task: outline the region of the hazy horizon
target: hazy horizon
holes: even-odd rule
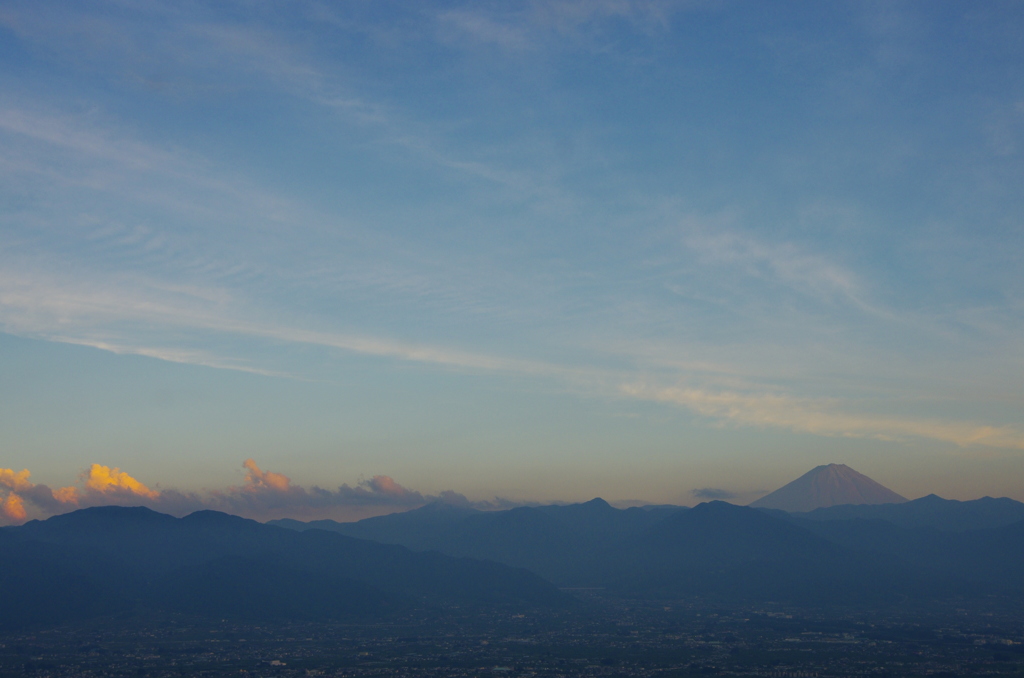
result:
[[[403,512],[438,503],[486,511],[506,510],[511,508],[576,504],[599,499],[616,508],[675,505],[690,506],[709,501],[723,501],[743,506],[761,499],[775,490],[754,493],[754,499],[719,488],[694,488],[688,492],[690,501],[672,503],[596,496],[577,500],[549,499],[545,501],[519,499],[509,497],[471,498],[450,488],[433,495],[404,486],[387,476],[375,476],[352,485],[344,484],[336,488],[295,484],[286,474],[260,468],[253,458],[243,462],[244,476],[240,483],[226,487],[186,491],[146,484],[120,468],[93,464],[68,485],[57,488],[34,482],[28,469],[16,473],[9,469],[0,469],[0,485],[8,488],[8,496],[2,507],[6,524],[18,524],[32,518],[43,519],[85,508],[107,506],[141,506],[179,517],[198,511],[213,510],[262,521],[288,518],[306,521],[325,519],[352,522],[371,517]],[[851,502],[873,504],[882,502],[872,500]]]

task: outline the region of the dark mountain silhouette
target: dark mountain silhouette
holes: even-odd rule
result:
[[[0,530],[0,628],[11,629],[42,622],[67,621],[119,611],[124,608],[124,600],[100,586],[90,573],[80,571],[69,560],[69,552],[55,545],[24,540],[7,530]]]
[[[412,511],[367,519],[355,523],[275,521],[271,524],[297,529],[326,529],[351,536],[398,544],[417,550],[433,550],[449,555],[491,560],[528,569],[560,585],[574,586],[579,584],[579,563],[595,556],[614,544],[630,536],[641,533],[664,518],[684,509],[675,507],[617,509],[598,498],[581,504],[521,507],[503,511],[485,512],[439,504],[432,504]]]
[[[868,556],[891,559],[920,579],[941,583],[940,592],[969,594],[992,593],[1019,596],[1024,590],[1024,579],[1020,576],[1024,568],[1024,521],[995,528],[963,531],[939,530],[932,527],[904,527],[882,520],[856,519],[838,520],[811,520],[790,516],[789,520],[849,551]]]
[[[530,569],[565,587],[601,587],[630,596],[702,596],[721,599],[782,600],[818,605],[893,601],[905,596],[926,597],[1019,593],[1024,587],[1012,575],[1024,568],[1024,526],[1018,536],[1015,525],[957,535],[925,527],[905,528],[879,520],[841,520],[813,519],[780,511],[709,502],[688,510],[616,510],[600,499],[576,505],[520,508],[492,513],[438,506],[352,523],[317,522],[329,528],[384,539],[402,539],[410,546],[433,549],[452,555],[467,555]],[[857,509],[897,509],[911,505],[906,515],[924,515],[934,499],[903,504],[851,507]],[[291,523],[299,529],[313,524]]]
[[[271,520],[268,524],[296,530],[320,529],[339,533],[347,536],[391,544],[398,544],[414,550],[436,550],[437,535],[447,531],[471,517],[482,513],[477,510],[441,502],[435,502],[413,510],[364,519],[357,522],[343,523],[331,520],[318,520],[305,522],[289,519]]]
[[[793,513],[798,517],[819,521],[854,519],[882,520],[903,527],[925,527],[949,531],[962,531],[1002,527],[1024,520],[1024,504],[1008,498],[993,498],[989,497],[968,501],[947,500],[933,494],[903,503],[868,505],[844,505],[821,508],[805,513]]]
[[[808,512],[823,507],[852,504],[880,504],[906,502],[905,498],[843,464],[829,464],[817,467],[795,480],[750,504],[754,508],[780,509],[789,512]]]
[[[343,618],[380,614],[414,605],[565,605],[565,595],[533,573],[495,563],[453,558],[437,553],[416,553],[399,546],[380,544],[318,530],[292,531],[217,512],[203,511],[178,519],[143,508],[99,507],[0,530],[0,591],[0,623],[8,625],[97,615],[119,610],[154,609],[223,616],[314,618]]]
[[[695,595],[724,599],[786,600],[819,605],[844,602],[892,599],[899,592],[907,591],[911,576],[896,565],[895,558],[872,561],[784,519],[750,508],[713,500],[667,518],[645,532],[618,545],[593,564],[589,574],[593,583],[603,582],[611,588],[648,595],[690,596]]]
[[[59,622],[127,611],[154,610],[236,618],[351,619],[400,612],[414,606],[545,606],[566,604],[567,598],[535,571],[566,587],[603,587],[610,593],[634,597],[691,597],[727,601],[787,601],[811,606],[881,604],[912,597],[920,599],[999,595],[1010,601],[1024,599],[1024,521],[985,529],[948,528],[1005,519],[1020,508],[1006,501],[952,502],[928,497],[884,509],[906,524],[874,518],[827,519],[827,510],[807,516],[712,501],[687,510],[616,509],[599,499],[577,505],[537,507],[488,512],[436,506],[355,524],[319,523],[335,529],[357,529],[435,546],[438,550],[416,552],[399,545],[379,543],[319,529],[291,530],[206,510],[178,519],[141,508],[100,507],[0,530],[0,626],[10,628],[38,622]],[[450,554],[487,558],[482,561]]]

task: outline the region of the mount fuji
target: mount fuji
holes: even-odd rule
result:
[[[829,464],[819,466],[784,486],[750,504],[754,508],[778,509],[789,512],[808,512],[819,508],[842,505],[905,503],[907,499],[844,464]]]

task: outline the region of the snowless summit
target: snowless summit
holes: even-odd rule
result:
[[[818,508],[849,504],[878,504],[906,502],[907,499],[844,464],[829,464],[819,466],[795,480],[750,504],[751,507],[779,509],[789,512],[807,512]]]

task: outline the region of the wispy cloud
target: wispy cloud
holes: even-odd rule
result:
[[[638,399],[675,404],[710,418],[739,425],[787,429],[796,432],[835,437],[860,437],[887,440],[922,438],[951,443],[961,447],[982,446],[1024,450],[1024,431],[1012,426],[989,426],[965,422],[916,419],[867,415],[845,412],[835,401],[803,399],[765,393],[749,394],[725,391],[717,392],[694,388],[653,386],[641,382],[621,386],[624,394]]]
[[[867,311],[872,307],[864,301],[864,287],[853,272],[821,255],[810,252],[793,243],[784,241],[764,242],[734,229],[719,227],[710,229],[699,220],[689,219],[683,234],[683,243],[705,265],[727,267],[742,275],[784,285],[802,294],[828,301],[847,301]]]
[[[887,339],[892,329],[913,325],[912,351],[943,332],[958,365],[966,362],[959,341],[971,332],[997,338],[1010,358],[989,372],[1020,373],[1020,294],[968,307],[936,299],[938,321],[913,306],[896,312],[884,304],[875,279],[832,249],[736,218],[678,214],[652,221],[629,206],[658,203],[657,191],[617,194],[626,236],[607,237],[606,248],[586,249],[592,233],[610,233],[600,207],[580,208],[597,193],[571,189],[596,178],[583,172],[569,182],[562,140],[524,149],[524,140],[572,135],[575,130],[555,129],[542,114],[532,126],[481,128],[479,138],[468,132],[467,118],[486,119],[480,110],[450,110],[400,95],[401,86],[375,87],[377,72],[361,71],[320,23],[349,9],[308,3],[229,15],[212,6],[152,2],[111,13],[69,4],[63,12],[38,12],[32,3],[14,3],[0,12],[2,24],[75,75],[95,77],[130,96],[153,90],[159,102],[211,96],[227,107],[240,92],[302,109],[290,122],[320,129],[321,141],[344,135],[390,169],[419,172],[409,187],[443,176],[473,190],[438,198],[438,202],[492,202],[492,197],[565,210],[546,235],[519,237],[539,221],[522,209],[500,239],[433,248],[432,219],[430,202],[412,205],[393,223],[350,224],[344,211],[321,213],[312,206],[337,200],[328,190],[313,197],[296,188],[293,199],[246,177],[241,155],[217,159],[167,141],[157,119],[125,119],[84,98],[74,105],[63,89],[50,93],[50,105],[34,103],[25,92],[45,98],[43,86],[0,94],[0,180],[23,191],[32,209],[6,211],[0,254],[0,328],[15,334],[180,362],[275,376],[292,374],[253,358],[265,346],[312,346],[453,370],[540,377],[581,395],[674,403],[711,420],[819,435],[887,439],[924,438],[963,446],[1022,447],[1019,428],[949,420],[860,414],[858,402],[810,397],[807,380],[856,379],[868,364],[876,385],[910,353]],[[621,0],[566,1],[517,4],[481,3],[414,10],[409,24],[361,25],[356,15],[329,24],[349,37],[375,30],[390,33],[368,39],[367,49],[386,43],[396,61],[411,58],[410,44],[442,39],[470,63],[489,50],[505,61],[606,47],[625,33],[663,35],[687,3]],[[499,229],[504,213],[460,212],[464,232]],[[423,332],[421,320],[441,317],[471,332]],[[243,338],[249,351],[216,350],[209,338]],[[633,182],[626,166],[642,159],[608,143],[601,149],[633,159],[612,169]],[[534,319],[538,328],[505,338],[511,320]],[[671,232],[646,251],[634,241],[652,238],[651,231]],[[627,259],[649,256],[665,264],[657,271]],[[523,240],[525,255],[515,262],[508,243]],[[929,366],[916,361],[918,397]],[[676,302],[685,294],[703,306],[699,313]],[[592,117],[588,124],[617,125],[613,118]],[[869,341],[848,338],[846,330],[862,331]],[[830,358],[857,354],[840,368]],[[368,212],[387,211],[383,199]]]
[[[111,324],[126,321],[145,324],[152,328],[166,326],[255,337],[289,343],[321,346],[365,355],[385,357],[455,368],[541,375],[581,376],[583,372],[555,364],[400,341],[372,336],[320,331],[245,319],[231,314],[230,305],[217,301],[221,295],[162,289],[140,277],[112,287],[87,287],[78,282],[18,275],[9,269],[0,273],[0,326],[10,333],[92,346],[115,352],[140,354],[167,360],[251,371],[258,369],[217,359],[207,353],[129,344],[103,336],[115,330]]]
[[[517,5],[494,5],[478,4],[440,12],[437,19],[444,27],[453,29],[471,42],[490,45],[509,51],[570,48],[574,49],[603,50],[605,41],[601,37],[612,23],[621,23],[648,37],[663,33],[667,30],[672,16],[685,6],[683,2],[642,0],[599,0],[595,1],[558,0]],[[441,31],[442,39],[452,37],[448,31]]]
[[[709,501],[720,500],[725,501],[733,499],[737,496],[735,493],[724,489],[708,487],[692,489],[691,494],[697,499],[703,501]]]
[[[434,262],[400,239],[349,226],[338,228],[337,220],[296,207],[240,180],[227,180],[200,156],[156,147],[69,116],[11,107],[0,110],[0,132],[58,148],[73,159],[62,159],[61,167],[113,165],[126,183],[89,186],[113,193],[127,204],[141,200],[179,211],[173,218],[191,220],[197,217],[217,227],[205,233],[188,233],[189,229],[161,229],[142,224],[127,225],[101,220],[70,234],[97,258],[141,259],[162,264],[171,274],[166,279],[125,271],[68,265],[68,258],[49,253],[38,257],[32,247],[33,234],[27,237],[28,245],[0,250],[5,272],[0,277],[0,322],[12,333],[32,333],[121,352],[151,355],[177,361],[256,371],[262,369],[186,348],[139,344],[103,325],[120,320],[170,324],[318,344],[356,351],[474,368],[548,371],[552,368],[522,361],[503,367],[495,357],[337,333],[295,331],[265,323],[247,323],[226,310],[245,304],[244,296],[229,288],[234,278],[251,283],[254,277],[298,287],[312,285],[333,292],[372,289],[465,310],[494,307],[464,282],[451,277],[451,262]],[[307,269],[297,270],[264,254],[290,247],[279,240],[287,230],[289,242],[299,227],[313,240],[327,239]],[[262,250],[256,258],[237,251],[218,255],[232,232],[242,232],[250,250]],[[140,187],[139,174],[153,175]],[[64,176],[65,182],[81,182],[81,177]],[[221,239],[208,243],[213,233],[219,233]],[[264,231],[282,231],[277,234],[255,235]],[[26,168],[9,166],[14,174]],[[172,182],[187,184],[178,190]]]
[[[615,394],[635,399],[678,404],[704,417],[741,426],[769,427],[823,436],[858,437],[892,440],[925,438],[959,445],[1024,449],[1024,432],[1012,426],[989,426],[967,422],[917,419],[857,414],[840,400],[802,398],[763,392],[655,385],[635,378],[628,369],[611,370],[585,363],[574,366],[400,341],[379,337],[315,330],[236,317],[218,294],[196,294],[194,290],[158,290],[138,283],[104,290],[21,277],[8,271],[0,274],[0,327],[11,333],[91,346],[115,352],[140,354],[166,360],[273,375],[282,373],[201,351],[164,348],[112,339],[106,336],[121,322],[143,323],[151,329],[162,327],[236,335],[285,343],[317,346],[365,355],[415,362],[450,369],[551,378],[599,397]],[[683,363],[671,367],[701,374],[704,383],[745,381],[719,366]],[[749,389],[757,386],[749,381],[744,384]]]
[[[533,43],[526,30],[521,27],[499,22],[491,17],[484,14],[462,10],[449,10],[439,14],[438,19],[443,25],[447,25],[466,36],[483,43],[490,43],[509,50],[521,50],[531,47]]]
[[[52,341],[95,348],[120,355],[138,355],[168,362],[244,372],[262,376],[291,379],[300,379],[297,376],[286,372],[269,370],[251,366],[239,360],[221,357],[212,354],[208,351],[163,347],[119,345],[104,341],[79,337],[54,335],[47,338]]]
[[[149,143],[120,128],[114,117],[95,109],[67,111],[43,104],[0,97],[0,153],[6,173],[12,176],[34,176],[40,180],[36,190],[45,191],[72,186],[117,196],[127,204],[139,204],[160,208],[193,220],[216,221],[223,227],[236,227],[243,223],[249,231],[279,226],[283,214],[295,215],[297,208],[277,195],[250,183],[198,153],[166,144]]]
[[[155,74],[169,69],[178,73],[178,81],[195,79],[195,83],[177,84],[186,90],[199,88],[192,96],[209,96],[200,82],[211,78],[210,64],[216,64],[216,83],[231,82],[234,89],[266,90],[333,111],[343,122],[371,132],[375,143],[401,148],[422,161],[469,176],[484,179],[513,190],[549,197],[555,192],[546,182],[456,149],[435,126],[410,115],[398,105],[386,103],[361,90],[318,49],[271,21],[227,19],[202,11],[191,14],[171,3],[155,2],[132,13],[98,18],[88,11],[48,16],[22,9],[8,12],[3,23],[34,43],[42,45],[72,61],[86,54],[102,63],[113,59],[123,68],[136,69],[133,78],[152,86]],[[131,142],[116,135],[69,133],[59,120],[21,111],[7,111],[0,115],[0,128],[148,171],[158,168],[169,174],[182,167],[181,157]],[[119,40],[96,40],[96,35],[118,35]],[[158,39],[152,39],[153,23],[161,26]],[[323,12],[308,11],[309,16],[320,17]],[[204,180],[219,183],[212,175]]]
[[[120,136],[115,136],[96,130],[89,130],[82,125],[80,115],[77,122],[73,123],[66,119],[36,111],[30,112],[21,108],[7,107],[0,110],[0,130],[71,150],[98,159],[110,160],[129,169],[152,171],[158,168],[161,173],[180,174],[182,163],[179,157],[172,153]]]

